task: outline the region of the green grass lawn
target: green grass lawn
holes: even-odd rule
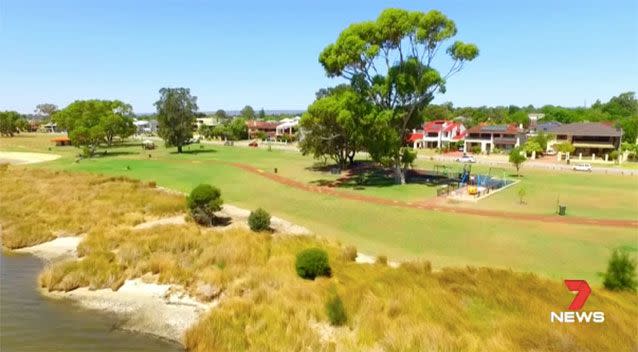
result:
[[[638,250],[638,233],[636,229],[581,226],[527,222],[417,210],[376,205],[311,193],[287,187],[260,176],[220,163],[215,160],[242,162],[256,166],[270,173],[276,166],[280,175],[311,183],[321,179],[334,180],[338,176],[312,170],[313,160],[294,152],[217,146],[190,146],[191,153],[177,155],[161,147],[149,153],[136,146],[114,148],[108,155],[75,163],[76,148],[52,148],[51,152],[63,155],[59,160],[34,166],[116,175],[155,181],[162,186],[188,191],[201,182],[220,186],[225,202],[251,209],[263,207],[275,215],[307,227],[317,234],[355,245],[363,252],[388,255],[392,259],[420,257],[431,260],[435,267],[472,265],[504,267],[522,271],[531,271],[555,278],[581,278],[600,282],[597,272],[604,271],[610,250],[618,246]],[[636,189],[624,189],[637,180],[615,176],[558,174],[524,169],[522,186],[529,188],[527,206],[519,206],[514,190],[507,190],[475,206],[547,214],[554,211],[555,199],[553,190],[561,190],[561,202],[567,203],[569,215],[598,216],[616,218],[635,218],[638,211]],[[421,185],[393,186],[385,185],[351,191],[399,199],[422,199],[432,196],[434,188]],[[49,144],[45,137],[0,138],[0,150],[35,151],[48,152]],[[624,197],[634,197],[633,202],[607,204],[600,200]]]

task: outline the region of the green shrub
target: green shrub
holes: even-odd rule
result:
[[[342,301],[339,296],[335,294],[331,296],[325,304],[327,315],[331,325],[336,326],[341,326],[347,321],[347,317],[345,309]]]
[[[638,281],[636,279],[636,265],[635,261],[631,259],[627,251],[614,250],[608,264],[607,272],[603,274],[604,279],[603,284],[606,289],[617,291],[627,290],[635,292],[638,285]]]
[[[207,184],[201,184],[193,189],[187,199],[187,204],[193,218],[198,223],[204,225],[212,225],[213,221],[215,218],[214,212],[221,210],[223,202],[221,198],[221,193],[219,189]]]
[[[258,208],[257,210],[251,212],[248,218],[248,223],[251,230],[256,232],[268,230],[270,228],[271,218],[270,214],[262,208]]]
[[[481,147],[479,146],[474,146],[469,150],[474,154],[480,154],[481,152]]]
[[[318,276],[331,276],[331,270],[328,259],[328,256],[325,250],[318,248],[311,248],[302,251],[297,254],[295,266],[298,275],[303,278],[313,280]]]
[[[617,150],[613,150],[613,151],[609,153],[609,159],[613,161],[618,160],[620,154]]]

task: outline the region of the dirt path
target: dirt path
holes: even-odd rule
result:
[[[410,202],[400,201],[365,195],[356,194],[324,186],[317,186],[311,185],[268,172],[253,166],[236,162],[217,161],[269,179],[278,183],[306,191],[315,193],[326,194],[341,198],[374,204],[432,211],[498,218],[511,220],[528,221],[536,221],[567,224],[630,228],[638,228],[638,220],[599,219],[580,217],[563,217],[552,215],[529,214],[491,210],[454,207],[444,205],[440,205],[436,202],[424,201],[426,202]]]

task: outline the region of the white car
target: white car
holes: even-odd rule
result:
[[[592,167],[591,164],[585,163],[579,163],[574,166],[573,169],[575,171],[591,172],[592,171]]]
[[[476,163],[476,159],[472,156],[468,155],[464,155],[461,157],[456,159],[457,162],[466,163]]]

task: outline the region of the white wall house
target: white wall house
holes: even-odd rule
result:
[[[525,130],[521,126],[511,125],[486,125],[482,124],[474,127],[467,130],[464,143],[464,152],[468,152],[477,146],[480,147],[481,153],[491,153],[497,148],[504,151],[510,150],[521,145],[525,142],[526,138]]]
[[[409,139],[413,146],[413,148],[441,148],[451,143],[459,141],[463,139],[466,130],[464,125],[462,123],[458,122],[442,120],[434,120],[425,123],[422,130],[414,130]]]

